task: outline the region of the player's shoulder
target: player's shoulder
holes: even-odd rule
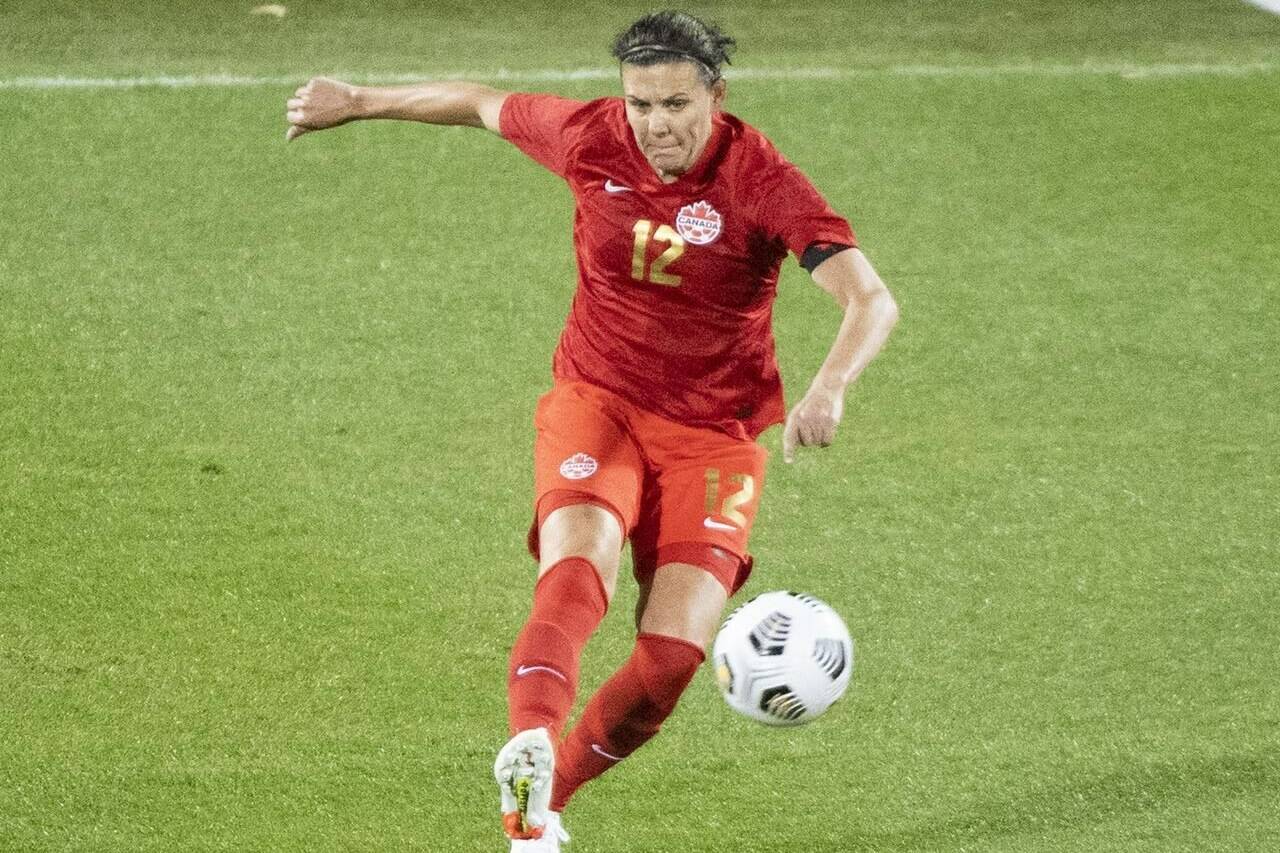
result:
[[[552,93],[510,93],[504,102],[500,118],[502,133],[507,139],[515,139],[521,136],[524,128],[535,128],[534,134],[545,143],[553,143],[562,156],[561,166],[556,171],[580,159],[583,151],[593,147],[603,131],[616,122],[612,118],[615,113],[622,115],[621,99],[602,98],[588,101],[568,98]]]
[[[631,129],[626,117],[625,102],[621,97],[612,96],[586,101],[574,114],[567,128],[577,141],[577,151],[581,159],[595,161],[614,161],[626,151],[631,143]]]
[[[600,112],[603,102],[610,100],[606,98],[587,101],[565,97],[554,93],[542,92],[510,92],[504,98],[503,109],[531,114],[554,114],[564,124],[581,124],[589,121]]]
[[[795,168],[791,163],[762,131],[738,117],[728,113],[720,113],[718,119],[725,127],[729,135],[730,162],[737,178],[759,185],[778,181],[787,171]]]
[[[734,114],[720,111],[717,115],[717,121],[722,123],[729,131],[733,144],[744,152],[760,152],[776,151],[772,143],[760,130]]]
[[[618,97],[603,97],[585,101],[577,101],[578,106],[572,115],[574,121],[585,126],[598,127],[602,125],[625,123],[625,109],[623,100]]]
[[[582,129],[583,133],[604,139],[620,136],[628,127],[625,111],[625,104],[622,98],[614,96],[594,99],[589,101],[581,102],[581,107],[574,113],[574,121]]]

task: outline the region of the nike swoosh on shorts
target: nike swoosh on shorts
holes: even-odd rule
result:
[[[709,517],[705,518],[703,523],[706,528],[731,532],[737,532],[739,528],[733,525],[715,521]]]
[[[618,193],[631,191],[631,188],[613,183],[612,179],[607,179],[605,183],[605,188],[608,193]]]

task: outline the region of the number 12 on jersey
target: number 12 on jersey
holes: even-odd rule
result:
[[[670,286],[680,286],[681,276],[665,273],[666,268],[683,254],[685,247],[685,241],[678,232],[668,225],[664,223],[653,229],[653,221],[647,220],[638,220],[633,228],[635,239],[632,263],[632,278],[638,281],[646,281],[656,284]],[[646,264],[650,241],[668,244],[667,248],[650,264]]]

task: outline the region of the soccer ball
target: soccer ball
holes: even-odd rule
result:
[[[729,707],[757,721],[773,726],[794,726],[811,721],[825,712],[847,690],[854,663],[854,644],[843,621],[831,607],[813,596],[777,590],[759,595],[736,609],[723,624],[712,647],[717,682]]]

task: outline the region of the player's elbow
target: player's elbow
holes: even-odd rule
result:
[[[898,304],[887,288],[882,286],[880,291],[876,296],[877,301],[876,312],[882,325],[889,331],[896,326],[900,314]]]
[[[896,301],[886,286],[877,278],[874,283],[854,289],[849,295],[849,299],[845,302],[846,310],[852,310],[858,314],[872,318],[873,323],[887,332],[895,326],[899,317],[899,309]]]

